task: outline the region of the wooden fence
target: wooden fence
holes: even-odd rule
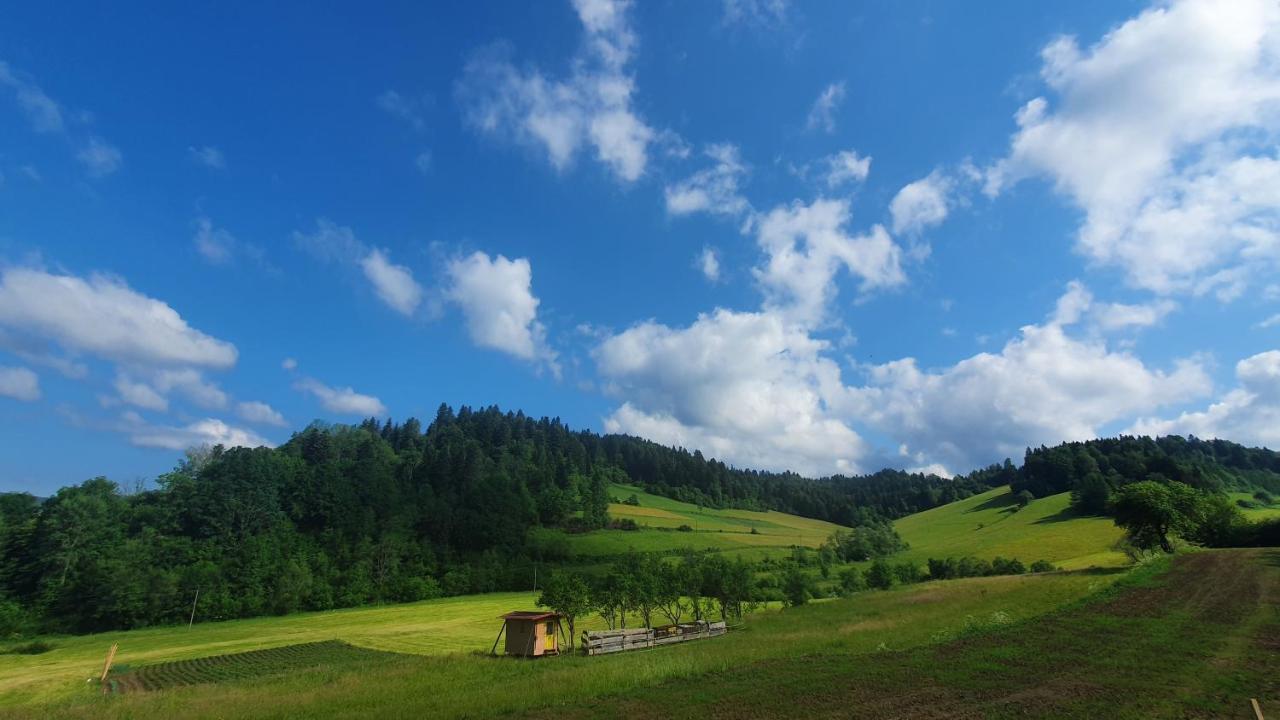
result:
[[[597,655],[659,646],[668,644],[708,638],[725,634],[727,625],[723,622],[694,621],[696,622],[652,628],[631,629],[583,632],[583,646],[588,655]]]

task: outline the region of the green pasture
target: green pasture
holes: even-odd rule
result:
[[[1120,566],[1126,562],[1125,555],[1113,549],[1124,533],[1108,518],[1079,516],[1070,512],[1068,492],[1035,500],[1019,510],[1009,489],[1004,486],[960,501],[905,517],[895,522],[895,527],[911,548],[892,557],[896,560],[926,561],[929,557],[972,556],[988,559],[1000,556],[1019,559],[1028,564],[1039,559],[1048,560],[1065,569]]]
[[[1105,573],[1056,573],[1044,575],[984,578],[920,584],[889,591],[871,591],[794,610],[758,610],[725,637],[653,650],[602,657],[559,657],[535,662],[484,657],[500,625],[497,615],[508,610],[533,606],[530,593],[510,593],[451,598],[404,605],[257,619],[66,638],[45,638],[57,647],[42,655],[0,655],[0,717],[247,717],[490,716],[627,691],[773,658],[832,653],[853,654],[916,646],[965,628],[975,618],[994,616],[1018,620],[1043,614],[1106,586],[1119,576]],[[357,647],[400,652],[405,655],[362,672],[337,663],[295,670],[288,675],[103,697],[87,679],[98,673],[108,646],[119,642],[118,660],[127,669],[141,665],[326,640],[340,640]],[[600,626],[598,618],[589,618],[586,626]]]

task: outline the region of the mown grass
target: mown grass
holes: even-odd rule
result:
[[[529,595],[513,594],[459,598],[393,607],[222,623],[186,628],[157,629],[62,640],[52,652],[0,665],[0,717],[245,717],[358,717],[489,716],[599,697],[731,669],[762,660],[826,653],[869,653],[885,647],[899,649],[935,641],[940,634],[963,628],[968,618],[1002,613],[1015,621],[1041,615],[1108,585],[1116,575],[1058,573],[1035,576],[984,578],[922,584],[885,592],[869,591],[853,597],[784,611],[773,609],[750,614],[742,627],[721,638],[653,650],[602,657],[564,657],[538,661],[488,658],[476,653],[445,653],[444,648],[487,651],[498,628],[497,612],[529,605]],[[357,646],[414,653],[378,665],[375,672],[352,671],[339,666],[320,666],[287,676],[106,697],[95,694],[85,679],[99,670],[103,652],[113,642],[120,642],[119,661],[133,666],[323,639],[343,640]]]
[[[996,489],[953,503],[902,518],[894,526],[911,548],[895,555],[894,560],[909,560],[922,563],[929,558],[972,556],[989,559],[999,556],[1018,559],[1028,563],[1042,558],[1066,569],[1121,566],[1127,562],[1126,556],[1113,549],[1124,533],[1109,518],[1079,516],[1070,512],[1068,492],[1035,500],[1019,510],[1008,487]]]

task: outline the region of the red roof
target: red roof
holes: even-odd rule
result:
[[[558,613],[545,611],[513,611],[499,617],[506,620],[514,620],[534,622],[561,617]]]

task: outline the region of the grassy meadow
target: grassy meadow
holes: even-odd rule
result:
[[[1124,535],[1109,518],[1076,516],[1069,509],[1069,492],[1034,500],[1019,510],[1008,487],[994,489],[960,501],[905,517],[895,522],[895,528],[910,546],[906,551],[893,555],[894,560],[926,561],[929,557],[963,556],[968,555],[989,559],[999,556],[1018,559],[1028,563],[1041,559],[1047,560],[1064,569],[1120,566],[1127,562],[1126,556],[1112,548]]]
[[[864,654],[886,649],[898,650],[933,642],[990,620],[998,625],[1039,616],[1096,592],[1120,575],[1089,572],[982,578],[925,583],[888,591],[875,591],[789,610],[765,609],[748,616],[741,627],[721,638],[607,657],[564,657],[535,661],[484,657],[498,630],[497,614],[532,604],[529,594],[501,594],[443,599],[405,605],[197,625],[193,628],[163,628],[71,638],[49,638],[57,647],[44,655],[0,655],[0,717],[279,717],[353,717],[493,716],[630,691],[668,681],[680,681],[765,660],[827,654]],[[102,697],[86,678],[98,674],[107,647],[118,641],[121,671],[146,664],[322,640],[342,640],[352,645],[402,653],[370,670],[336,664],[297,669],[284,676]]]
[[[854,598],[819,602],[802,609],[763,608],[750,615],[739,630],[712,641],[611,658],[560,658],[540,664],[480,657],[492,646],[504,611],[534,608],[535,593],[496,593],[394,605],[82,636],[43,638],[55,648],[40,655],[0,654],[0,715],[23,716],[38,707],[73,716],[152,717],[192,706],[194,715],[335,717],[356,716],[394,696],[409,715],[430,710],[417,693],[431,699],[430,711],[482,715],[534,708],[566,698],[583,698],[721,670],[752,662],[819,653],[866,653],[882,647],[899,649],[935,641],[987,617],[1011,622],[1037,616],[1098,591],[1118,575],[1097,571],[958,580],[859,593]],[[896,527],[911,546],[894,560],[967,555],[1047,559],[1067,568],[1118,566],[1124,557],[1109,549],[1120,535],[1109,520],[1068,516],[1065,494],[1037,500],[1015,513],[1007,487],[899,520]],[[633,519],[643,529],[603,531],[565,536],[583,567],[629,550],[656,551],[690,548],[717,550],[752,559],[790,553],[794,546],[816,547],[840,526],[780,513],[706,509],[618,485],[610,490],[620,500],[635,495],[640,505],[616,503],[609,507],[612,517]],[[339,646],[315,667],[278,677],[99,698],[85,679],[97,674],[108,646],[119,642],[118,672],[156,664],[331,641],[396,655],[343,665],[349,653]],[[497,692],[485,684],[507,677],[531,680],[532,689]],[[273,714],[263,695],[302,697],[290,711]],[[579,621],[579,627],[603,628],[600,617]],[[290,663],[306,663],[306,655],[295,655]]]
[[[563,543],[578,561],[588,565],[594,559],[616,556],[631,550],[642,552],[673,552],[686,548],[720,551],[750,559],[787,554],[793,546],[818,547],[841,525],[773,511],[765,512],[730,509],[699,508],[695,505],[647,493],[638,488],[614,483],[610,488],[611,496],[620,500],[635,496],[640,505],[612,502],[607,509],[612,519],[632,519],[639,527],[638,531],[600,530],[587,533],[566,533],[552,528],[538,531],[542,541]]]

